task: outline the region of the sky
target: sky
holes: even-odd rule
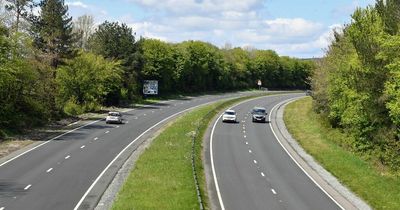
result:
[[[131,27],[137,36],[162,40],[168,42],[176,43],[188,40],[199,40],[211,43],[219,47],[229,46],[238,47],[248,47],[260,49],[270,49],[276,51],[279,55],[302,58],[322,57],[332,37],[332,30],[351,22],[351,15],[357,7],[364,7],[374,4],[375,0],[233,0],[69,0],[65,1],[69,8],[69,14],[74,18],[87,14],[93,16],[96,24],[101,24],[106,20],[124,23]]]

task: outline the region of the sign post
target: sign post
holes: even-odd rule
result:
[[[261,89],[262,83],[260,79],[258,79],[257,84],[259,87],[259,89]]]

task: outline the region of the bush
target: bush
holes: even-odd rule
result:
[[[77,103],[75,98],[74,97],[72,98],[66,102],[63,109],[66,114],[72,116],[76,116],[82,114],[84,112],[83,108],[79,105]]]

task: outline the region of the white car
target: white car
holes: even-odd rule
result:
[[[235,122],[237,121],[236,112],[233,110],[226,110],[223,115],[222,117],[222,121],[225,122]]]
[[[119,112],[109,112],[107,117],[106,118],[106,122],[107,124],[112,123],[117,123],[121,124],[122,122],[122,114]]]

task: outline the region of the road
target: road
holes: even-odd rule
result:
[[[161,103],[132,110],[124,113],[125,123],[120,125],[114,125],[107,124],[103,121],[95,121],[90,124],[70,132],[53,140],[48,141],[42,145],[8,162],[0,163],[0,210],[7,210],[11,209],[20,210],[25,209],[36,210],[90,209],[94,207],[80,202],[88,197],[89,190],[96,186],[101,175],[108,169],[121,167],[112,163],[121,152],[130,145],[133,149],[141,143],[135,141],[153,126],[163,121],[167,121],[168,117],[187,109],[218,100],[250,94],[255,94],[250,92],[242,92],[222,95],[209,95],[178,100],[165,101]],[[108,183],[101,183],[106,187]]]
[[[223,123],[220,117],[214,125],[210,139],[210,157],[212,161],[213,171],[213,178],[218,198],[218,206],[222,209],[227,209],[231,210],[240,209],[302,210],[319,209],[340,209],[342,208],[317,186],[289,156],[276,139],[268,123],[253,123],[250,112],[253,107],[258,106],[265,107],[269,113],[274,106],[280,102],[288,99],[301,96],[298,94],[289,94],[291,95],[265,97],[240,104],[233,108],[237,113],[239,123]]]

